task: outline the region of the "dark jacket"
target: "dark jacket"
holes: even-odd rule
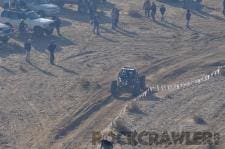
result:
[[[52,43],[48,46],[48,52],[49,50],[50,54],[54,54],[54,53],[56,49],[56,44]]]
[[[92,21],[92,24],[95,26],[99,26],[100,25],[100,21],[98,16],[95,16]]]
[[[151,8],[151,2],[150,1],[146,1],[143,6],[143,9],[146,10],[150,10]]]
[[[152,13],[156,13],[156,8],[157,10],[155,3],[153,3],[151,7]]]
[[[27,42],[25,42],[24,45],[24,49],[27,51],[31,51],[32,45],[31,47],[31,43]]]
[[[189,12],[187,12],[186,17],[187,20],[190,20],[191,18],[191,13]]]
[[[61,25],[61,22],[60,17],[59,19],[58,17],[54,19],[55,23],[55,25],[58,29]]]
[[[166,11],[166,9],[163,5],[160,9],[161,14],[164,15]]]

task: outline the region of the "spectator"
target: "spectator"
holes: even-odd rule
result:
[[[166,11],[166,7],[163,5],[161,5],[160,9],[161,17],[161,21],[164,21],[164,16]]]
[[[143,8],[145,11],[145,17],[150,17],[151,3],[149,0],[146,0],[143,6]]]
[[[26,57],[25,58],[26,62],[30,63],[30,54],[32,46],[31,43],[31,39],[28,39],[24,44],[24,48],[26,51]]]
[[[191,13],[189,9],[188,8],[186,15],[186,26],[189,30],[190,26],[191,14]]]
[[[153,20],[154,21],[155,21],[155,17],[157,9],[156,6],[156,5],[153,1],[151,8],[151,16]]]
[[[92,21],[91,23],[93,26],[93,33],[99,35],[100,35],[99,29],[100,27],[100,20],[98,15],[95,15],[95,16]]]
[[[55,56],[55,52],[57,45],[56,47],[55,41],[51,41],[51,42],[48,47],[49,55],[50,64],[54,65],[55,63],[54,64]]]
[[[55,16],[56,17],[53,17],[54,22],[55,26],[55,27],[57,31],[58,36],[62,36],[60,31],[61,23],[61,19],[60,18]]]

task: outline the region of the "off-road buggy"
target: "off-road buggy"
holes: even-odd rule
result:
[[[138,96],[141,92],[145,90],[146,86],[145,85],[145,76],[143,75],[139,75],[139,74],[135,68],[129,67],[123,67],[119,73],[118,76],[117,81],[112,81],[111,86],[111,92],[114,97],[118,97],[123,93],[130,93],[134,96]]]

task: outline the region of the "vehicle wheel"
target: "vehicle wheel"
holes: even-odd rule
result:
[[[117,97],[118,93],[118,90],[117,81],[112,81],[111,86],[111,93],[113,97]]]
[[[143,76],[140,76],[140,88],[143,90],[147,89],[146,88],[146,83],[145,82],[146,78],[143,74]]]
[[[4,23],[7,25],[11,28],[13,28],[13,25],[7,22],[8,23]]]
[[[138,97],[136,96],[140,95],[141,92],[140,85],[136,85],[134,89],[133,90],[132,94],[134,97]]]
[[[34,27],[33,32],[34,30],[34,35],[38,37],[42,37],[44,34],[44,30],[40,27]]]
[[[46,17],[46,15],[44,11],[39,11],[38,13],[41,17],[45,18],[43,17]]]
[[[54,30],[54,28],[50,28],[52,29],[45,29],[45,34],[49,36],[50,34],[51,36]]]

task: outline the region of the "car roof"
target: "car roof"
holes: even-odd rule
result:
[[[30,11],[25,10],[22,10],[10,9],[4,9],[3,12],[9,12],[22,13],[20,14],[25,13]]]

